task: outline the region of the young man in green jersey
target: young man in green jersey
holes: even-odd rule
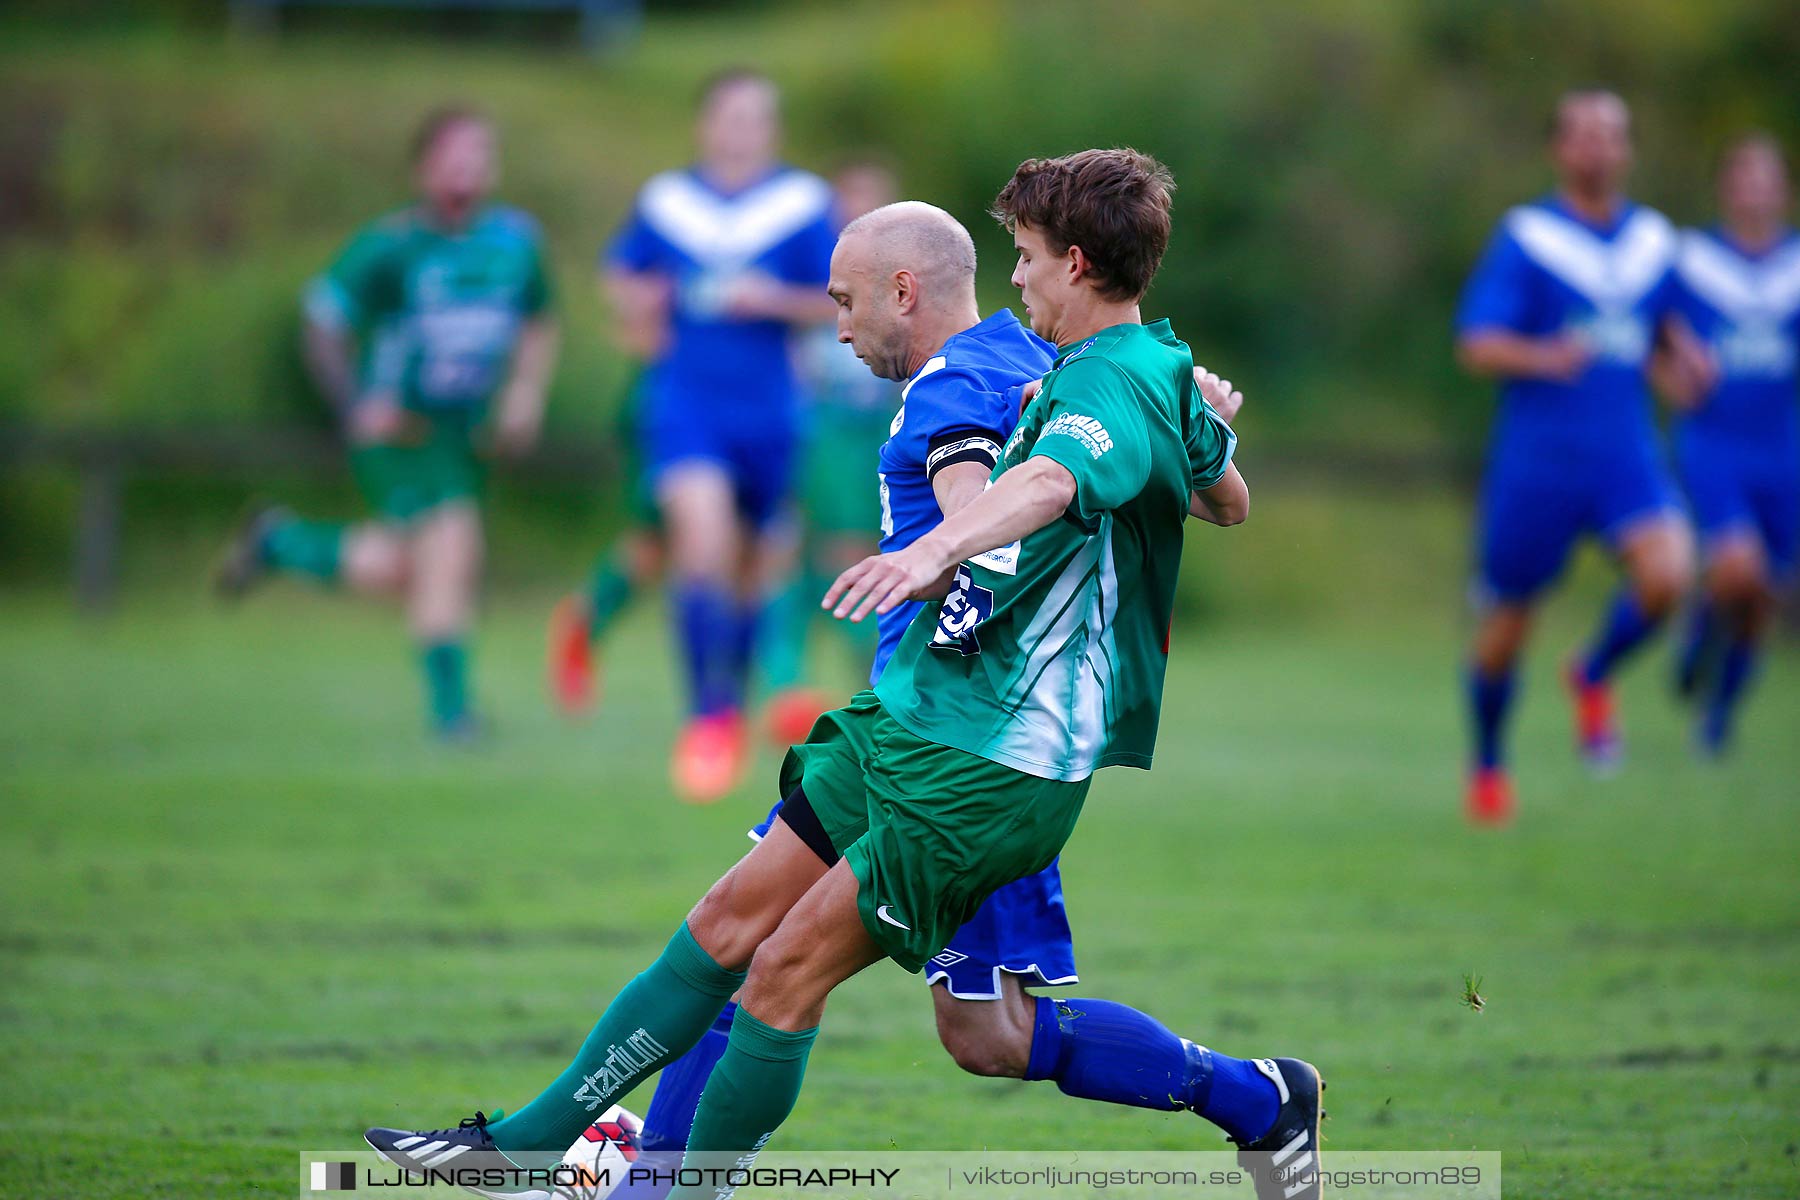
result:
[[[1172,183],[1162,165],[1131,150],[1100,150],[1023,164],[999,197],[996,214],[1014,232],[1021,259],[1015,272],[1036,332],[1060,347],[1055,364],[1009,440],[984,494],[904,549],[867,559],[834,582],[825,604],[855,621],[915,598],[929,598],[874,690],[824,717],[783,766],[784,809],[770,832],[699,901],[658,959],[619,993],[561,1077],[512,1117],[426,1133],[370,1129],[370,1144],[401,1165],[474,1154],[499,1162],[560,1153],[596,1111],[696,1042],[735,990],[740,998],[727,1049],[703,1091],[678,1196],[729,1194],[732,1178],[718,1168],[747,1166],[792,1109],[828,995],[836,985],[885,956],[916,973],[993,890],[1049,864],[1073,830],[1095,768],[1151,763],[1185,516],[1233,525],[1247,515],[1248,491],[1230,459],[1232,439],[1198,396],[1190,353],[1163,322],[1143,326],[1138,306],[1167,246]],[[1278,1093],[1280,1106],[1267,1132],[1239,1137],[1264,1196],[1316,1197],[1320,1076],[1308,1063],[1283,1058],[1253,1064]]]
[[[467,644],[484,551],[479,502],[490,457],[523,453],[536,442],[558,342],[540,233],[534,220],[516,209],[486,203],[498,175],[495,136],[489,121],[468,109],[446,108],[427,117],[414,143],[414,169],[420,202],[363,227],[306,293],[304,333],[307,365],[342,421],[357,482],[373,512],[372,519],[350,524],[302,519],[284,508],[263,508],[247,520],[228,549],[217,579],[221,592],[237,596],[271,573],[292,575],[403,601],[418,649],[432,729],[446,740],[464,740],[476,731],[467,684]]]

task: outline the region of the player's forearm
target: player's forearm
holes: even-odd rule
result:
[[[310,375],[320,392],[339,415],[347,415],[356,402],[358,395],[353,341],[348,330],[322,324],[311,319],[304,321],[302,337],[303,356]]]
[[[602,290],[614,313],[616,336],[627,351],[648,356],[660,342],[662,330],[667,320],[670,289],[668,282],[659,275],[610,269],[602,275]]]
[[[994,484],[920,540],[945,567],[1018,540],[1058,520],[1076,496],[1075,479],[1066,468],[1046,457],[1034,456],[1018,467],[1004,473]]]
[[[1459,364],[1471,374],[1492,378],[1555,378],[1561,372],[1547,360],[1557,340],[1532,337],[1497,331],[1485,331],[1463,337],[1457,342],[1456,353]]]
[[[527,324],[521,332],[515,352],[503,402],[505,408],[522,416],[533,415],[541,417],[549,384],[553,373],[560,341],[559,328],[554,320],[538,319]]]
[[[1235,464],[1230,464],[1221,478],[1208,488],[1195,490],[1191,493],[1190,516],[1221,526],[1230,526],[1242,523],[1247,517],[1249,509],[1249,494],[1247,486]]]

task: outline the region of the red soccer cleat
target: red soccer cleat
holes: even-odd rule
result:
[[[1476,769],[1470,777],[1465,800],[1465,812],[1470,821],[1478,825],[1499,826],[1510,822],[1514,808],[1514,796],[1509,775],[1501,767],[1482,767]]]
[[[818,717],[833,706],[833,698],[821,690],[797,687],[781,691],[769,700],[765,714],[767,734],[772,744],[781,749],[806,741]]]
[[[1566,670],[1565,681],[1574,710],[1577,750],[1591,771],[1597,775],[1609,775],[1619,768],[1622,755],[1622,744],[1611,686],[1604,682],[1588,683],[1578,662],[1571,662]]]
[[[727,712],[693,718],[681,732],[674,749],[671,762],[671,780],[679,799],[690,804],[711,804],[722,798],[736,787],[745,773],[749,759],[749,739],[745,721],[739,712]]]
[[[569,596],[558,602],[551,615],[548,636],[548,667],[549,687],[557,705],[566,715],[574,716],[587,711],[595,704],[597,675],[586,610],[579,597]]]

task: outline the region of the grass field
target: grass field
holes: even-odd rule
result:
[[[435,1122],[523,1101],[562,1064],[614,987],[654,952],[764,809],[773,752],[744,793],[710,810],[678,807],[665,791],[663,754],[674,712],[662,628],[646,609],[625,630],[602,717],[574,728],[548,714],[537,689],[539,594],[494,602],[477,663],[500,733],[487,750],[446,754],[421,739],[409,663],[388,613],[281,590],[235,613],[166,592],[137,598],[107,624],[77,624],[57,594],[0,594],[0,1195],[33,1197],[288,1194],[299,1150],[352,1146],[365,1124]],[[1064,863],[1087,993],[1138,1003],[1186,1034],[1234,1053],[1298,1053],[1320,1063],[1332,1083],[1328,1148],[1501,1150],[1509,1196],[1794,1196],[1800,1041],[1791,1021],[1800,977],[1799,658],[1790,647],[1766,674],[1736,761],[1714,769],[1691,764],[1656,661],[1638,664],[1625,688],[1633,757],[1619,779],[1590,783],[1571,761],[1551,669],[1586,612],[1566,601],[1544,629],[1518,733],[1523,819],[1505,833],[1471,831],[1458,815],[1454,620],[1413,619],[1375,603],[1330,622],[1237,614],[1178,632],[1158,771],[1104,774]],[[937,1047],[919,981],[878,966],[835,999],[800,1107],[782,1135],[787,1147],[1219,1148],[1217,1134],[1195,1118],[1082,1106],[1050,1088],[962,1077]],[[1485,1013],[1459,1003],[1464,971],[1482,976]]]

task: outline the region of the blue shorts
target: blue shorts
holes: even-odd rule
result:
[[[1496,454],[1491,461],[1481,491],[1478,541],[1478,583],[1488,600],[1502,602],[1528,601],[1559,576],[1576,541],[1588,533],[1599,537],[1615,550],[1625,534],[1645,519],[1682,512],[1680,496],[1656,446],[1626,440],[1619,448],[1582,456],[1579,462],[1550,464],[1522,455]]]
[[[951,995],[964,1000],[993,1000],[1001,997],[1001,974],[1018,975],[1025,986],[1057,986],[1078,983],[1071,933],[1064,903],[1058,863],[1054,862],[1042,871],[1016,880],[990,895],[972,918],[956,932],[947,946],[927,962],[924,972],[928,986],[942,981]],[[779,801],[750,833],[752,840],[762,840],[783,806]]]
[[[678,394],[664,392],[653,397],[640,420],[640,438],[647,479],[654,490],[667,470],[682,464],[704,462],[718,465],[731,481],[739,514],[758,529],[782,515],[790,497],[799,441],[798,418],[791,405],[756,405],[758,413],[767,408],[766,419],[747,418],[743,412],[735,413],[729,421],[720,421],[716,399],[703,404],[690,403]]]
[[[1678,462],[1704,549],[1710,550],[1729,539],[1746,535],[1757,539],[1768,561],[1772,577],[1780,582],[1792,574],[1800,546],[1800,451],[1791,456],[1762,451],[1753,456],[1699,439],[1683,439],[1678,445]]]

